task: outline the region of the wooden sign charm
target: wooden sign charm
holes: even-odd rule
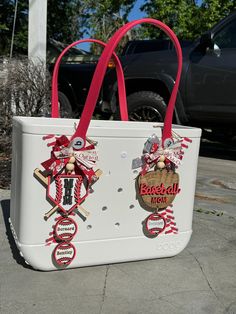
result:
[[[177,168],[181,166],[184,153],[184,149],[188,148],[188,144],[192,142],[192,140],[186,137],[182,138],[176,133],[172,131],[172,137],[164,140],[159,140],[156,134],[152,134],[147,140],[144,145],[142,156],[132,160],[132,169],[142,168],[136,180],[136,186],[137,198],[141,206],[146,210],[152,212],[152,214],[146,218],[143,224],[143,231],[145,235],[150,238],[156,237],[161,233],[177,233],[178,229],[174,220],[173,211],[166,208],[172,204],[176,196],[181,190],[179,186],[179,174],[175,172]]]
[[[75,138],[71,145],[69,139],[64,135],[57,137],[53,135],[47,135],[44,139],[56,140],[47,145],[52,147],[51,158],[40,164],[45,168],[44,172],[37,168],[34,171],[34,177],[46,188],[46,199],[53,207],[43,215],[46,222],[53,214],[58,213],[59,217],[55,218],[56,224],[52,226],[53,231],[49,233],[50,238],[46,239],[46,246],[57,243],[52,253],[52,259],[55,266],[60,268],[70,266],[76,255],[76,247],[70,242],[73,241],[78,229],[76,221],[70,217],[77,214],[84,222],[90,213],[81,206],[87,197],[91,192],[91,187],[99,178],[102,174],[101,169],[94,170],[98,157],[95,148],[96,143],[90,140],[86,141],[90,144],[84,147],[83,139]]]
[[[165,208],[171,204],[177,195],[180,191],[179,184],[179,175],[172,170],[162,169],[164,170],[159,169],[152,171],[150,171],[143,175],[141,173],[138,178],[138,194],[142,201],[147,207],[155,210],[158,208]]]
[[[51,180],[51,177],[49,177],[49,183],[47,187],[47,198],[51,200],[52,204],[53,202],[57,208],[62,214],[66,216],[70,215],[75,208],[84,201],[88,194],[88,187],[89,183],[86,177],[81,175],[69,175],[66,174],[62,175],[57,175],[55,180]]]

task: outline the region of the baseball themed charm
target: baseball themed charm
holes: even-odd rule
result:
[[[179,175],[171,170],[168,171],[165,169],[162,170],[158,169],[156,170],[147,172],[145,175],[139,175],[138,179],[139,187],[139,194],[145,204],[150,208],[155,210],[158,208],[165,208],[171,204],[177,195],[180,191],[179,184]]]
[[[166,225],[166,221],[163,217],[156,213],[153,213],[146,218],[145,225],[146,230],[149,234],[153,236],[154,235],[158,236],[157,235],[164,231]]]
[[[148,138],[145,144],[144,143],[143,155],[133,160],[132,167],[134,169],[141,167],[141,170],[137,178],[136,184],[137,198],[140,204],[145,210],[153,212],[154,213],[147,217],[144,223],[144,234],[147,236],[156,236],[165,230],[165,228],[169,227],[168,233],[173,232],[177,232],[176,224],[173,217],[170,223],[165,219],[163,215],[159,214],[159,210],[165,213],[167,212],[166,208],[172,205],[176,197],[181,191],[179,184],[179,174],[175,171],[181,164],[184,153],[184,148],[188,148],[185,142],[191,143],[191,140],[187,138],[182,138],[172,131],[172,138],[167,138],[163,141],[158,139],[158,137],[154,134]]]
[[[73,244],[72,243],[64,242],[66,243],[61,243],[56,246],[53,252],[53,254],[54,262],[59,266],[68,266],[73,260],[75,258],[76,250]]]
[[[61,217],[57,222],[54,228],[55,236],[56,239],[67,242],[72,240],[77,232],[77,225],[75,221],[71,218],[67,217]]]
[[[34,172],[35,177],[46,189],[46,200],[54,206],[43,215],[45,222],[54,214],[58,212],[59,216],[55,219],[57,222],[53,227],[53,231],[49,233],[50,238],[45,241],[46,245],[57,244],[52,254],[55,266],[66,267],[72,262],[76,255],[76,249],[71,242],[78,231],[77,223],[69,216],[77,214],[84,221],[89,216],[89,212],[84,209],[81,205],[86,199],[92,189],[91,187],[99,178],[102,173],[100,169],[93,171],[98,159],[95,147],[97,143],[88,139],[85,141],[81,138],[77,137],[71,141],[65,136],[56,137],[53,135],[44,136],[44,140],[51,139],[55,140],[47,145],[52,147],[51,158],[40,164],[44,167],[45,171],[36,168]]]
[[[70,175],[67,174],[63,175],[57,175],[53,181],[49,176],[49,183],[47,187],[47,195],[50,200],[56,205],[63,215],[67,215],[71,213],[75,208],[78,205],[84,201],[88,194],[88,181],[85,175],[84,176],[80,175]]]

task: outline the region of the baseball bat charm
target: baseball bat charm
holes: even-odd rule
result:
[[[34,174],[36,178],[40,180],[43,184],[48,185],[48,178],[44,176],[38,168],[37,167],[34,171]]]
[[[82,207],[81,205],[77,205],[77,208],[79,212],[81,212],[82,215],[86,217],[88,217],[90,214],[90,212],[89,212]]]
[[[45,220],[47,221],[57,210],[58,208],[58,205],[57,205],[54,207],[46,213],[45,212],[44,219]]]

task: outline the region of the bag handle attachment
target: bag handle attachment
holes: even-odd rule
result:
[[[99,40],[93,39],[82,39],[84,40],[79,40],[71,44],[64,49],[58,57],[54,67],[52,79],[52,83],[51,104],[51,117],[54,118],[59,118],[58,94],[58,79],[59,67],[62,59],[66,52],[73,47],[79,44],[87,42],[95,43],[99,44],[104,47],[106,47],[105,43]],[[112,56],[115,63],[117,76],[118,86],[118,91],[120,108],[121,120],[126,121],[128,120],[128,113],[127,108],[126,93],[124,80],[124,76],[121,64],[119,59],[115,53],[113,51]]]
[[[85,143],[86,134],[92,117],[99,94],[104,76],[105,76],[106,68],[112,54],[117,46],[119,42],[122,38],[129,30],[135,26],[140,24],[145,23],[151,24],[158,27],[164,31],[170,38],[173,42],[177,53],[178,62],[178,66],[175,84],[167,107],[163,130],[162,139],[163,144],[165,140],[172,137],[172,121],[175,103],[178,91],[182,68],[182,52],[180,44],[177,37],[171,29],[166,25],[160,21],[154,19],[148,18],[137,20],[130,22],[123,26],[115,33],[106,46],[98,63],[95,71],[89,91],[79,124],[76,131],[70,140],[72,141],[76,138],[82,139],[82,143],[86,144]]]

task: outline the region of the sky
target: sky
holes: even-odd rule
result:
[[[130,21],[141,18],[145,17],[145,13],[141,11],[140,11],[139,7],[143,5],[144,1],[145,0],[137,0],[134,6],[134,7],[128,17],[129,21]]]

